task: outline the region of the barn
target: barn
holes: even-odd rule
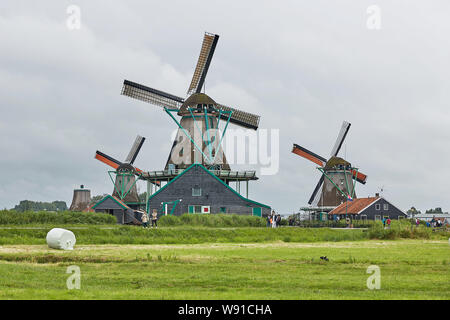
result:
[[[118,198],[114,196],[108,195],[102,199],[95,204],[92,208],[95,212],[101,212],[113,215],[116,217],[118,224],[141,224],[141,216],[143,212],[138,210],[135,210],[131,208]]]
[[[383,218],[398,219],[402,219],[407,217],[406,213],[405,213],[390,202],[377,194],[375,197],[359,198],[348,201],[341,204],[333,210],[329,212],[329,219],[333,221],[337,217],[344,219],[348,217],[355,220],[382,220]]]
[[[226,183],[208,170],[207,168],[200,164],[196,163],[186,169],[149,197],[148,202],[149,213],[156,209],[159,215],[166,214],[181,215],[185,213],[228,214],[236,214],[262,216],[266,216],[270,213],[271,207],[267,205],[251,200],[243,196],[232,188]]]

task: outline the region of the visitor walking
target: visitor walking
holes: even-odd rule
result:
[[[276,218],[276,225],[279,226],[281,225],[281,216],[279,213]]]
[[[153,228],[154,225],[157,229],[157,221],[158,217],[157,210],[155,209],[153,209],[152,218],[152,223],[151,227]]]
[[[148,217],[147,213],[142,213],[141,219],[143,228],[148,228]]]
[[[387,222],[387,228],[390,229],[391,221],[391,220],[389,217],[386,222]]]
[[[386,219],[384,216],[382,220],[383,225],[384,229],[386,226]]]

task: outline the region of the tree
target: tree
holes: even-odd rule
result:
[[[143,203],[147,202],[146,201],[147,192],[144,192],[138,195],[139,199],[139,202]]]
[[[421,213],[421,211],[416,209],[415,207],[411,207],[412,208],[407,211],[407,214],[413,216]]]
[[[426,213],[443,213],[442,208],[440,207],[436,207],[438,208],[426,210]]]
[[[102,194],[104,195],[98,195],[91,197],[91,202],[90,200],[89,206],[93,206],[94,205],[102,199],[108,195],[106,194]]]

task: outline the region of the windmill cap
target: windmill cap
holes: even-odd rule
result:
[[[217,104],[212,98],[207,95],[203,93],[194,93],[185,100],[180,109],[181,112],[188,111],[187,108],[190,107],[196,107],[200,104],[201,105],[217,105]]]
[[[348,167],[350,166],[351,168],[351,164],[347,161],[339,157],[331,157],[327,162],[325,168],[328,169],[335,168],[341,166]]]

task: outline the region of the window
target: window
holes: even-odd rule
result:
[[[375,215],[375,219],[376,221],[380,221],[381,220],[381,216],[379,215]]]
[[[367,215],[361,215],[361,220],[366,221],[367,221]]]
[[[383,206],[383,209],[386,211],[390,210],[389,209],[389,204],[385,203]]]
[[[220,207],[220,212],[222,213],[226,213],[226,207]]]
[[[202,213],[202,206],[198,205],[189,205],[188,208],[188,212],[194,214],[198,214]]]
[[[379,211],[381,207],[380,204],[376,204],[375,206],[375,210]]]
[[[192,188],[192,196],[201,196],[202,192],[200,191],[202,191],[201,188]]]

